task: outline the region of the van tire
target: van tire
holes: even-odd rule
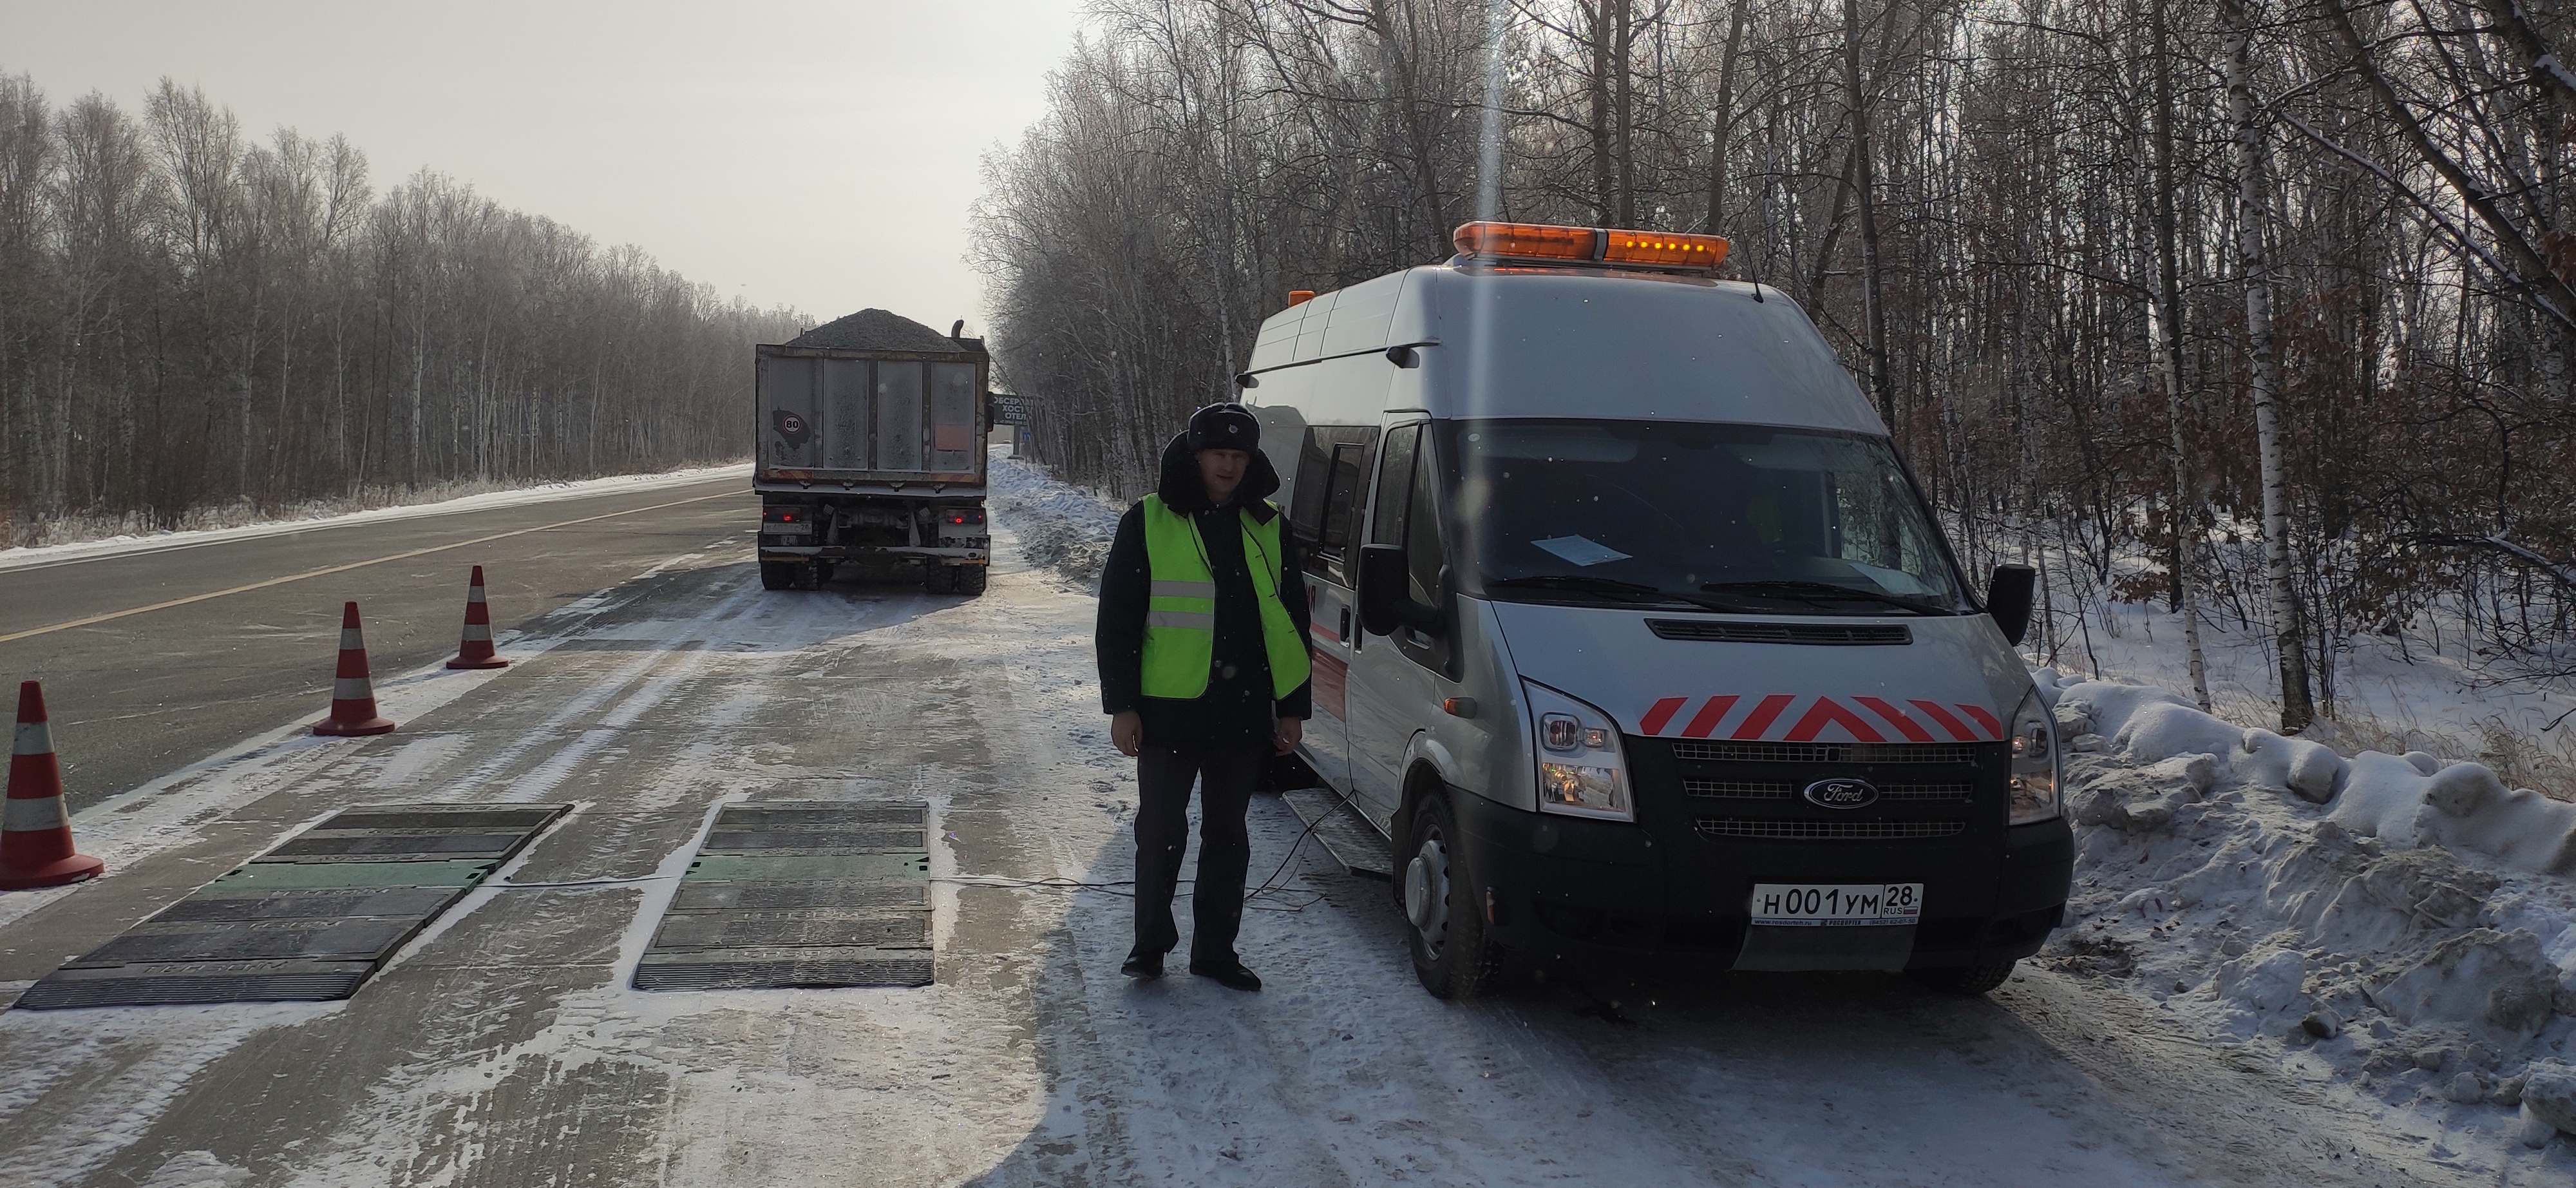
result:
[[[778,590],[794,588],[796,563],[765,561],[759,563],[762,586],[766,590]]]
[[[955,571],[955,591],[969,597],[981,596],[987,589],[989,573],[988,567],[980,565],[959,566]]]
[[[1408,944],[1417,978],[1433,996],[1456,1001],[1480,997],[1499,985],[1505,951],[1486,937],[1482,906],[1482,887],[1454,840],[1459,836],[1445,791],[1423,797],[1406,837],[1412,849],[1397,878],[1406,911]]]
[[[1944,967],[1907,971],[1908,975],[1923,985],[1943,993],[1965,996],[1983,995],[2001,986],[2010,978],[2016,966],[2016,960],[2007,959],[1964,966]]]

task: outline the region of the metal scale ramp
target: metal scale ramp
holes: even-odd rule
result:
[[[411,804],[346,809],[206,885],[40,980],[13,1004],[15,1009],[38,1010],[86,1007],[264,1001],[323,1001],[347,998],[404,943],[523,848],[568,807]]]
[[[928,814],[926,802],[757,801],[724,807],[685,875],[632,979],[636,990],[925,986],[934,981],[927,847]]]
[[[1330,787],[1311,787],[1281,792],[1281,798],[1341,865],[1352,874],[1383,880],[1391,877],[1388,835]]]

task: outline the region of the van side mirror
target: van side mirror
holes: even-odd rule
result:
[[[1445,632],[1446,616],[1442,607],[1422,604],[1410,596],[1409,560],[1402,545],[1370,544],[1361,548],[1357,595],[1363,632],[1388,636],[1405,627],[1436,638]],[[1450,577],[1445,565],[1440,575],[1441,597],[1446,600]]]
[[[1987,611],[2010,642],[2018,647],[2026,637],[2033,610],[2035,573],[2031,567],[2019,565],[1997,565],[1992,572],[1986,599]]]
[[[1356,591],[1362,630],[1371,635],[1390,635],[1403,625],[1403,604],[1409,600],[1406,595],[1407,559],[1401,546],[1389,544],[1369,544],[1361,546]]]

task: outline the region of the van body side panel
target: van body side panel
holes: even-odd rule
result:
[[[1536,789],[1525,725],[1525,709],[1491,603],[1462,597],[1457,599],[1455,652],[1459,675],[1448,696],[1466,696],[1474,701],[1471,717],[1435,711],[1425,731],[1443,760],[1443,773],[1453,792],[1532,812],[1536,810]]]

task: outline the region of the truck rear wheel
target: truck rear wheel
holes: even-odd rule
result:
[[[1481,997],[1501,981],[1504,950],[1486,938],[1482,886],[1464,860],[1453,815],[1444,793],[1434,793],[1423,800],[1407,836],[1415,849],[1401,876],[1413,966],[1422,985],[1436,997],[1455,1000]]]
[[[1909,976],[1930,988],[1945,993],[1966,996],[1983,995],[2003,985],[2010,977],[2016,966],[2016,961],[2007,959],[1964,966],[1907,971]]]
[[[924,585],[927,592],[934,595],[953,593],[956,589],[956,568],[935,562],[925,565],[926,571]]]
[[[955,567],[955,588],[957,592],[970,597],[979,596],[986,591],[988,580],[988,567],[979,565]]]
[[[796,563],[765,561],[759,563],[763,589],[778,590],[793,588],[796,583]]]

